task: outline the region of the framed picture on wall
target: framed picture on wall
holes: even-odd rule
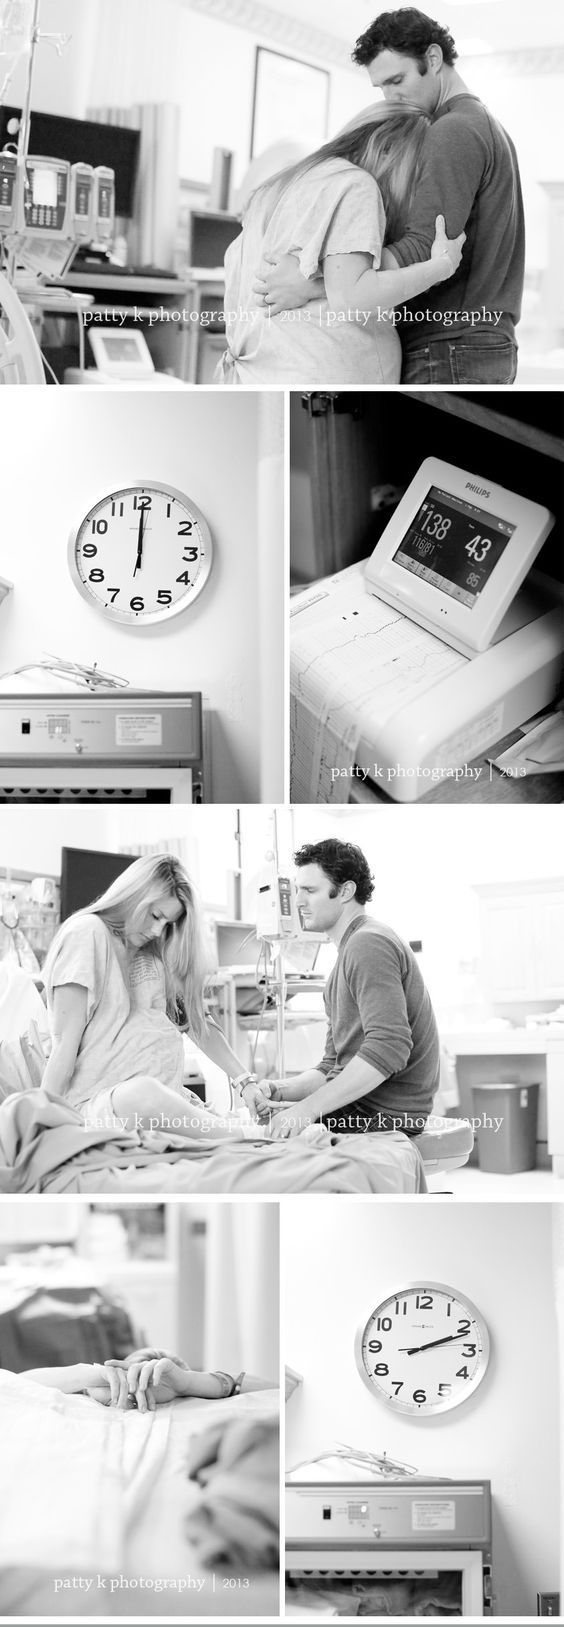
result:
[[[251,142],[251,159],[258,156],[275,143],[297,141],[311,151],[323,143],[327,133],[329,97],[329,73],[325,70],[284,54],[259,46],[256,50],[253,96]]]

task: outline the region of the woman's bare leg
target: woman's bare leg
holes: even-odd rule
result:
[[[197,1106],[149,1075],[115,1086],[112,1093],[113,1110],[116,1117],[125,1124],[127,1130],[157,1130],[185,1136],[193,1140],[212,1139],[242,1138],[241,1126],[235,1121],[231,1126],[228,1120],[215,1118],[206,1108],[204,1104]]]

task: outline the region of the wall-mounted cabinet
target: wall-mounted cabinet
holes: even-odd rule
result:
[[[564,997],[564,879],[555,881],[482,885],[475,888],[480,901],[481,954],[480,961],[480,979],[484,995],[491,1002],[558,1000]]]

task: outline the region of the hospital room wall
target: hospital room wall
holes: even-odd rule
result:
[[[14,583],[14,591],[1,607],[2,671],[39,659],[43,652],[92,663],[127,678],[133,687],[201,690],[213,714],[211,746],[213,800],[259,800],[260,679],[258,649],[257,561],[259,544],[257,518],[257,464],[259,397],[246,392],[235,411],[231,394],[160,394],[157,403],[150,392],[53,392],[46,414],[44,401],[27,392],[15,392],[0,421],[3,467],[3,523],[0,550],[0,573]],[[168,482],[189,493],[208,518],[216,548],[211,580],[200,598],[185,614],[159,627],[128,629],[109,623],[78,596],[67,567],[67,540],[71,530],[98,496],[137,477]]]
[[[99,0],[42,0],[40,12],[41,31],[68,36],[70,43],[60,56],[51,45],[40,43],[35,53],[32,107],[58,115],[73,117],[84,117],[87,106],[92,63],[99,23]],[[6,98],[10,105],[20,106],[25,91],[27,64],[25,58],[16,67]]]
[[[289,814],[277,812],[279,855],[282,865],[291,864],[292,852],[302,844],[332,837],[357,843],[365,853],[374,877],[374,895],[368,907],[370,914],[394,927],[403,938],[423,940],[423,970],[434,1000],[442,1015],[444,1008],[487,998],[487,990],[478,991],[477,964],[480,952],[480,907],[476,888],[479,884],[552,880],[563,875],[561,817],[559,805],[544,807],[542,841],[539,841],[537,808],[525,805],[512,809],[512,832],[509,841],[504,807],[459,806],[455,820],[446,806],[395,806],[391,820],[388,808],[314,807],[299,805]],[[259,869],[272,842],[272,812],[265,807],[241,809],[243,841],[242,854],[243,912],[246,918],[253,918]]]
[[[494,1514],[493,1559],[497,1615],[534,1615],[537,1590],[559,1588],[558,1451],[559,1378],[551,1253],[551,1205],[483,1205],[451,1207],[447,1224],[442,1204],[416,1211],[413,1205],[378,1206],[322,1204],[312,1207],[298,1199],[284,1217],[285,1359],[305,1380],[287,1409],[287,1465],[307,1459],[341,1441],[389,1455],[415,1466],[422,1475],[491,1479]],[[464,1405],[440,1418],[415,1421],[402,1418],[370,1397],[357,1372],[354,1356],[355,1329],[386,1293],[402,1284],[420,1280],[442,1282],[467,1294],[483,1314],[493,1341],[489,1369],[477,1393]],[[304,1264],[303,1237],[307,1226],[307,1260]]]

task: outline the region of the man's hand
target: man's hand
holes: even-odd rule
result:
[[[258,1083],[249,1083],[243,1086],[241,1094],[244,1105],[248,1108],[252,1118],[263,1120],[268,1119],[271,1108],[271,1092],[269,1083],[265,1081]]]
[[[257,304],[262,308],[266,308],[270,316],[276,316],[287,310],[302,308],[313,298],[323,298],[325,292],[322,278],[305,278],[300,271],[297,257],[292,254],[287,254],[277,260],[271,256],[263,256],[257,276],[253,284],[253,291],[257,297]]]
[[[455,240],[449,240],[447,236],[444,217],[440,215],[435,218],[435,237],[431,249],[431,259],[444,257],[448,260],[450,267],[439,280],[447,280],[458,268],[461,262],[463,246],[466,239],[466,233],[462,232]]]
[[[131,1397],[136,1399],[138,1411],[155,1410],[156,1405],[171,1400],[181,1392],[175,1378],[175,1370],[191,1371],[188,1364],[181,1358],[169,1352],[152,1347],[144,1347],[131,1353],[125,1359],[109,1359],[102,1370],[107,1374],[110,1387],[110,1405],[122,1408],[127,1406]]]
[[[288,1139],[299,1134],[314,1122],[314,1117],[298,1103],[284,1111],[273,1114],[270,1127],[269,1139]]]

